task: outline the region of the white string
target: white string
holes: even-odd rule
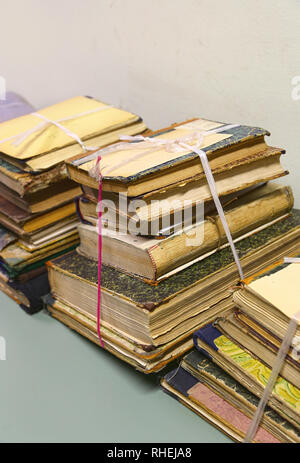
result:
[[[245,438],[243,443],[248,443],[252,442],[255,437],[266,407],[282,367],[296,331],[300,320],[300,310],[292,318],[290,322],[285,336],[283,340],[274,363],[269,379],[252,420],[251,424],[248,430]]]
[[[185,144],[186,143],[181,143],[181,146],[189,148],[196,153],[199,157],[202,164],[211,193],[218,213],[220,218],[228,241],[231,248],[234,259],[237,266],[240,278],[242,281],[244,278],[244,274],[241,265],[239,257],[234,243],[230,231],[224,212],[223,208],[219,199],[214,178],[208,161],[206,153],[203,151]]]
[[[276,382],[278,376],[281,370],[287,354],[289,350],[291,345],[300,320],[300,311],[296,312],[290,320],[286,334],[283,340],[274,363],[270,377],[257,408],[250,426],[245,437],[244,442],[247,443],[252,442],[255,437],[266,407]],[[291,257],[284,257],[284,263],[300,263],[300,259]]]
[[[106,176],[111,171],[116,169],[145,155],[163,148],[168,152],[179,152],[188,151],[196,153],[199,157],[217,210],[222,223],[238,269],[240,279],[244,279],[244,276],[239,257],[234,244],[226,218],[220,201],[218,195],[214,178],[205,152],[201,148],[205,136],[212,133],[230,128],[236,127],[238,125],[222,126],[221,128],[209,131],[197,131],[187,136],[180,138],[168,140],[162,139],[145,137],[141,135],[135,136],[120,136],[120,140],[132,141],[138,143],[119,143],[103,149],[92,155],[94,157],[101,156],[101,160],[109,153],[125,150],[143,150],[129,159],[124,160],[107,170],[105,165],[101,164],[101,174],[103,178],[103,170]],[[90,175],[99,179],[99,163],[89,171]],[[196,142],[196,145],[190,145],[191,142]]]
[[[99,147],[86,147],[85,145],[78,135],[68,129],[59,123],[75,119],[97,112],[111,108],[113,106],[105,105],[105,106],[80,113],[60,119],[56,121],[52,120],[41,114],[37,112],[30,113],[32,115],[39,118],[44,120],[32,128],[18,134],[12,136],[5,139],[0,140],[0,145],[9,141],[16,140],[11,144],[17,147],[22,143],[32,134],[40,131],[48,126],[53,125],[57,126],[61,130],[68,136],[74,139],[82,148],[84,152],[96,150]]]

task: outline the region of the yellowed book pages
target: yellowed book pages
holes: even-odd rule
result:
[[[300,292],[300,263],[292,263],[281,270],[277,272],[260,278],[250,283],[249,287],[274,306],[290,319],[291,317],[300,310],[299,302]]]
[[[40,110],[38,113],[51,120],[58,122],[83,140],[100,135],[137,121],[139,118],[135,115],[117,108],[105,104],[88,97],[78,96]],[[28,159],[72,144],[77,143],[75,140],[54,124],[42,125],[43,120],[33,114],[29,114],[1,123],[0,126],[0,137],[1,151],[9,156],[21,160]],[[31,133],[17,146],[13,143],[14,139],[1,143],[1,141],[11,137],[17,136],[27,131],[31,131],[40,125],[40,129]]]
[[[179,153],[175,150],[169,152],[163,147],[159,149],[154,145],[153,150],[142,148],[131,143],[131,149],[121,150],[104,154],[100,164],[102,175],[106,177],[128,177],[140,172],[154,167],[164,162],[169,162],[187,154],[192,150],[184,150]],[[194,132],[181,128],[155,137],[155,140],[166,140],[170,141],[189,136]],[[221,133],[213,133],[205,136],[201,149],[205,148],[216,143],[233,136],[231,134]],[[82,170],[89,171],[95,164],[95,158],[81,166]],[[196,141],[191,142],[191,146],[196,146]]]
[[[161,240],[147,238],[129,234],[114,232],[108,229],[103,229],[103,239],[102,260],[103,264],[118,268],[128,273],[136,274],[149,280],[154,281],[166,276],[169,272],[181,270],[183,265],[192,263],[201,256],[207,257],[209,253],[216,252],[223,244],[227,245],[227,239],[220,218],[214,214],[208,219],[188,229]],[[282,217],[289,212],[293,205],[293,195],[290,188],[277,184],[269,184],[256,190],[225,208],[225,214],[232,236],[235,241],[242,239],[249,233],[251,234],[268,225],[273,221]],[[81,243],[78,252],[91,259],[98,260],[98,238],[97,227],[80,224],[78,228],[81,239]]]
[[[57,150],[41,156],[35,157],[27,161],[27,165],[30,170],[36,171],[44,169],[48,169],[59,163],[63,162],[72,157],[84,154],[81,146],[77,143]],[[92,138],[85,141],[85,146],[89,148],[95,147],[100,149],[108,145],[119,141],[120,135],[135,135],[144,132],[146,129],[146,125],[142,122],[138,122],[112,131]]]

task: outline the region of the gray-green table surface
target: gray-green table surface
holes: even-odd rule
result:
[[[6,340],[6,360],[0,360],[0,442],[96,442],[131,443],[136,442],[171,443],[208,442],[212,443],[231,442],[223,434],[165,393],[159,388],[157,376],[148,376],[138,372],[43,312],[30,316],[26,314],[11,300],[0,292],[0,336]]]

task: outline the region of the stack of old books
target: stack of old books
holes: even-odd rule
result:
[[[290,321],[297,314],[298,323],[300,318],[299,305],[300,264],[292,260],[287,264],[282,260],[266,268],[241,282],[240,287],[233,292],[232,299],[233,305],[232,310],[198,330],[194,336],[195,350],[184,358],[178,369],[166,375],[162,382],[163,389],[234,439],[240,441],[244,439],[261,396],[268,382],[281,344],[286,335]],[[299,323],[284,362],[272,391],[258,430],[253,440],[255,442],[300,442],[300,330]]]
[[[64,161],[70,157],[82,154],[117,141],[121,134],[135,135],[144,131],[146,127],[140,118],[130,113],[105,104],[92,98],[79,96],[62,102],[35,112],[0,123],[0,222],[2,226],[0,230],[0,288],[31,314],[43,307],[41,297],[49,292],[49,287],[45,261],[61,255],[75,248],[79,242],[77,227],[78,220],[74,198],[82,194],[80,186],[68,178]]]
[[[227,220],[238,251],[245,275],[249,276],[286,255],[300,252],[300,212],[292,211],[293,197],[290,187],[278,185],[270,181],[286,174],[280,163],[281,149],[269,147],[263,137],[269,133],[260,128],[228,125],[200,119],[176,124],[153,135],[140,143],[133,141],[127,149],[122,145],[102,152],[70,159],[67,164],[70,177],[82,185],[84,195],[79,204],[82,223],[79,227],[81,242],[77,249],[48,263],[51,294],[46,300],[48,308],[53,316],[95,343],[100,343],[97,331],[98,273],[98,209],[97,204],[99,180],[94,178],[97,156],[101,154],[102,224],[101,327],[101,336],[106,349],[143,372],[148,373],[160,370],[171,361],[191,349],[193,332],[231,309],[233,305],[230,287],[238,283],[239,275],[221,223],[215,210],[208,185],[198,156],[191,150],[176,149],[174,140],[188,140],[190,144],[199,143],[199,132],[204,136],[201,147],[207,154]]]

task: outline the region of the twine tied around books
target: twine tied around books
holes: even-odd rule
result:
[[[98,211],[98,251],[99,255],[98,264],[98,289],[97,312],[97,331],[101,346],[104,347],[103,341],[100,330],[100,321],[101,309],[100,305],[101,299],[101,275],[102,253],[101,219],[102,215],[101,209],[102,195],[102,181],[104,170],[106,175],[113,170],[153,152],[163,148],[168,152],[175,153],[179,153],[187,151],[193,152],[199,156],[209,187],[210,191],[220,218],[236,264],[239,274],[241,280],[245,279],[238,254],[234,244],[221,202],[218,195],[214,178],[205,151],[201,150],[205,136],[213,133],[225,131],[238,125],[226,125],[216,129],[205,131],[195,131],[184,137],[167,140],[159,139],[155,137],[145,137],[141,135],[133,136],[121,135],[119,139],[127,143],[117,143],[101,150],[91,155],[90,159],[98,158],[96,164],[89,172],[90,176],[96,178],[99,182]],[[130,158],[119,162],[118,165],[110,168],[106,165],[100,166],[101,160],[104,160],[106,154],[119,151],[137,149],[142,151]]]
[[[285,336],[282,342],[274,362],[270,376],[261,398],[257,407],[251,423],[243,443],[249,443],[253,441],[260,425],[264,412],[277,380],[288,352],[299,323],[300,321],[300,310],[294,314],[289,323],[287,331]]]
[[[2,144],[10,141],[13,146],[17,147],[21,144],[31,135],[35,133],[39,136],[42,134],[45,129],[52,125],[56,126],[61,130],[68,136],[76,141],[80,145],[84,152],[97,150],[100,147],[87,147],[78,135],[67,128],[60,123],[75,119],[91,114],[111,108],[113,106],[107,105],[104,106],[80,113],[57,120],[53,120],[48,118],[40,113],[36,112],[29,114],[43,120],[34,127],[20,133],[12,136],[5,139],[0,140],[0,144]]]

